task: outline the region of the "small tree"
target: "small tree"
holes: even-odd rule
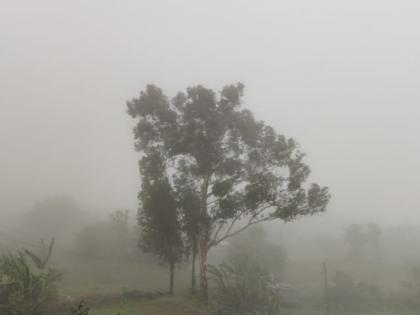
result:
[[[310,215],[325,210],[330,197],[327,188],[314,184],[304,188],[304,184],[310,172],[309,167],[303,163],[304,154],[300,151],[295,141],[277,133],[274,129],[261,121],[257,121],[249,110],[241,109],[241,100],[244,86],[240,83],[224,87],[218,94],[201,86],[188,88],[186,93],[180,93],[170,102],[160,89],[150,84],[136,99],[127,102],[129,115],[139,120],[134,130],[137,149],[150,159],[159,155],[159,165],[169,180],[169,184],[173,187],[177,177],[187,177],[193,192],[199,200],[199,206],[196,210],[198,219],[198,247],[200,267],[200,284],[203,295],[207,296],[208,289],[207,272],[207,259],[209,250],[215,245],[257,223],[278,219],[289,221],[301,215]]]
[[[182,260],[185,250],[180,227],[179,216],[177,209],[175,196],[166,177],[156,176],[152,165],[156,160],[145,157],[142,160],[141,167],[143,171],[143,177],[142,190],[139,196],[141,203],[138,215],[138,221],[141,227],[140,247],[146,252],[152,253],[160,258],[161,262],[169,264],[169,293],[173,294],[174,288],[175,265]]]

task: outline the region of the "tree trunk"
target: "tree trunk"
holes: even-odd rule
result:
[[[203,178],[203,183],[201,189],[201,211],[200,228],[198,238],[199,253],[200,271],[200,288],[201,294],[204,299],[208,299],[208,285],[207,262],[207,258],[209,242],[210,232],[211,227],[210,224],[210,219],[209,215],[207,211],[207,204],[209,181],[211,176],[207,176]]]
[[[175,268],[175,264],[174,262],[170,262],[169,267],[169,294],[171,294],[171,296],[174,292],[174,282]]]
[[[201,294],[204,299],[208,299],[208,281],[207,266],[207,262],[208,246],[207,241],[203,240],[203,241],[200,240],[199,252],[200,270],[200,288]]]
[[[196,258],[198,249],[197,248],[197,238],[195,235],[192,240],[192,260],[191,279],[191,292],[194,293],[196,292]]]

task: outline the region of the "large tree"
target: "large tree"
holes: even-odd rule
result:
[[[200,284],[202,292],[206,297],[208,292],[207,271],[207,256],[211,247],[257,223],[278,219],[289,221],[301,215],[310,215],[325,210],[329,199],[328,189],[313,183],[307,187],[303,185],[310,172],[309,168],[303,161],[304,154],[300,151],[296,141],[279,134],[271,127],[255,119],[250,111],[241,108],[241,100],[244,86],[240,83],[223,87],[221,92],[217,93],[202,86],[189,87],[185,93],[179,93],[170,101],[160,89],[150,84],[138,97],[127,102],[129,115],[138,120],[134,133],[137,149],[145,156],[153,156],[158,152],[170,184],[175,190],[177,180],[187,181],[192,192],[199,200],[199,206],[196,210],[199,220],[198,245],[200,268]]]

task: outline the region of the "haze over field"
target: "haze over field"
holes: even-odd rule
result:
[[[410,0],[337,1],[333,0],[142,0],[37,0],[0,0],[0,315],[150,315],[154,314],[219,315],[412,315],[420,313],[420,89],[420,40],[420,1]]]
[[[187,86],[201,84],[219,90],[223,85],[239,81],[245,84],[245,106],[279,131],[298,140],[313,172],[311,179],[329,186],[333,197],[328,212],[315,219],[303,218],[302,223],[321,228],[328,222],[363,222],[371,220],[387,225],[420,224],[419,200],[420,146],[418,136],[420,67],[418,38],[420,2],[416,1],[361,1],[339,2],[331,0],[309,1],[138,1],[6,1],[1,2],[0,17],[0,174],[0,228],[15,222],[18,215],[48,195],[70,195],[85,209],[101,215],[117,208],[136,209],[139,180],[137,163],[138,155],[133,149],[132,130],[134,123],[126,114],[125,102],[135,96],[149,83],[159,85],[170,97]]]

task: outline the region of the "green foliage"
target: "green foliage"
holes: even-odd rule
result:
[[[174,286],[174,272],[175,264],[181,261],[186,253],[186,249],[184,240],[181,231],[180,217],[177,209],[176,200],[170,185],[166,178],[158,178],[143,176],[143,189],[140,195],[141,206],[138,217],[141,228],[140,246],[145,252],[149,252],[157,256],[161,262],[169,265],[170,276],[169,287],[169,292],[172,293]]]
[[[211,300],[219,314],[240,315],[249,315],[253,314],[268,315],[276,315],[279,309],[280,296],[275,283],[270,276],[269,272],[262,267],[256,262],[249,259],[237,258],[228,263],[223,263],[217,267],[213,266],[209,267],[210,278],[214,283],[215,286],[211,293]]]
[[[307,193],[301,186],[309,174],[309,167],[303,163],[303,156],[294,140],[277,134],[274,129],[260,121],[256,121],[249,110],[240,110],[241,98],[244,86],[239,83],[224,87],[219,96],[214,92],[201,86],[188,88],[186,94],[179,93],[171,103],[160,89],[150,84],[139,98],[128,102],[128,111],[131,116],[140,119],[134,131],[138,150],[148,154],[159,149],[163,163],[156,164],[164,168],[168,159],[175,159],[177,163],[182,163],[182,171],[187,172],[196,180],[212,176],[210,191],[221,200],[213,205],[216,220],[220,216],[225,219],[225,211],[231,211],[230,219],[244,210],[256,212],[261,206],[272,205],[276,210],[271,215],[287,220],[301,214],[308,214],[324,210],[329,198],[327,190],[316,185],[311,187]],[[222,201],[230,199],[236,192],[240,192],[242,202],[233,205],[229,203],[224,209]]]
[[[71,307],[70,312],[71,315],[89,315],[90,313],[90,308],[87,306],[86,305],[84,301],[81,301],[78,305]],[[116,314],[119,315],[121,315],[121,313]]]
[[[299,215],[311,214],[325,210],[329,197],[328,190],[315,184],[307,190],[302,186],[309,174],[309,167],[303,163],[303,155],[299,150],[296,142],[276,133],[273,128],[260,121],[255,120],[251,112],[240,108],[244,85],[239,84],[223,87],[219,95],[209,89],[199,86],[188,88],[186,94],[180,93],[170,102],[160,89],[152,85],[148,85],[146,91],[141,92],[140,97],[128,102],[128,113],[134,118],[138,118],[138,123],[134,130],[137,149],[146,155],[141,163],[142,173],[148,175],[169,174],[166,169],[172,165],[173,177],[180,173],[189,176],[196,192],[202,193],[203,180],[207,181],[206,194],[200,196],[206,200],[213,196],[214,202],[207,213],[202,213],[202,220],[209,220],[215,224],[227,224],[226,220],[231,220],[237,217],[248,216],[255,220],[280,218],[287,221]],[[273,209],[267,215],[261,211],[264,207]]]
[[[33,252],[27,249],[23,249],[23,250],[27,256],[28,255],[31,259],[38,269],[42,270],[45,269],[50,259],[54,247],[55,241],[53,237],[43,258],[39,256]],[[43,246],[43,241],[42,244]]]
[[[179,262],[182,258],[184,248],[182,236],[180,230],[180,224],[176,206],[176,202],[168,182],[164,179],[145,184],[149,186],[142,191],[142,207],[139,212],[139,222],[142,227],[140,245],[143,250],[150,252],[156,255],[164,262]]]
[[[88,315],[90,311],[90,308],[85,305],[84,301],[82,301],[76,306],[71,307],[70,312],[73,315]]]
[[[23,315],[43,315],[49,304],[56,296],[57,290],[56,284],[60,278],[60,274],[55,269],[45,269],[51,254],[54,242],[52,240],[45,257],[41,257],[28,250],[20,251],[15,254],[2,255],[0,258],[0,286],[11,288],[0,295],[2,302],[0,305],[0,314]]]
[[[183,173],[181,171],[175,179],[174,186],[174,191],[177,207],[180,214],[180,222],[182,231],[187,237],[186,248],[191,254],[191,292],[196,292],[196,259],[198,252],[198,244],[200,228],[200,201],[199,194],[190,179]]]

